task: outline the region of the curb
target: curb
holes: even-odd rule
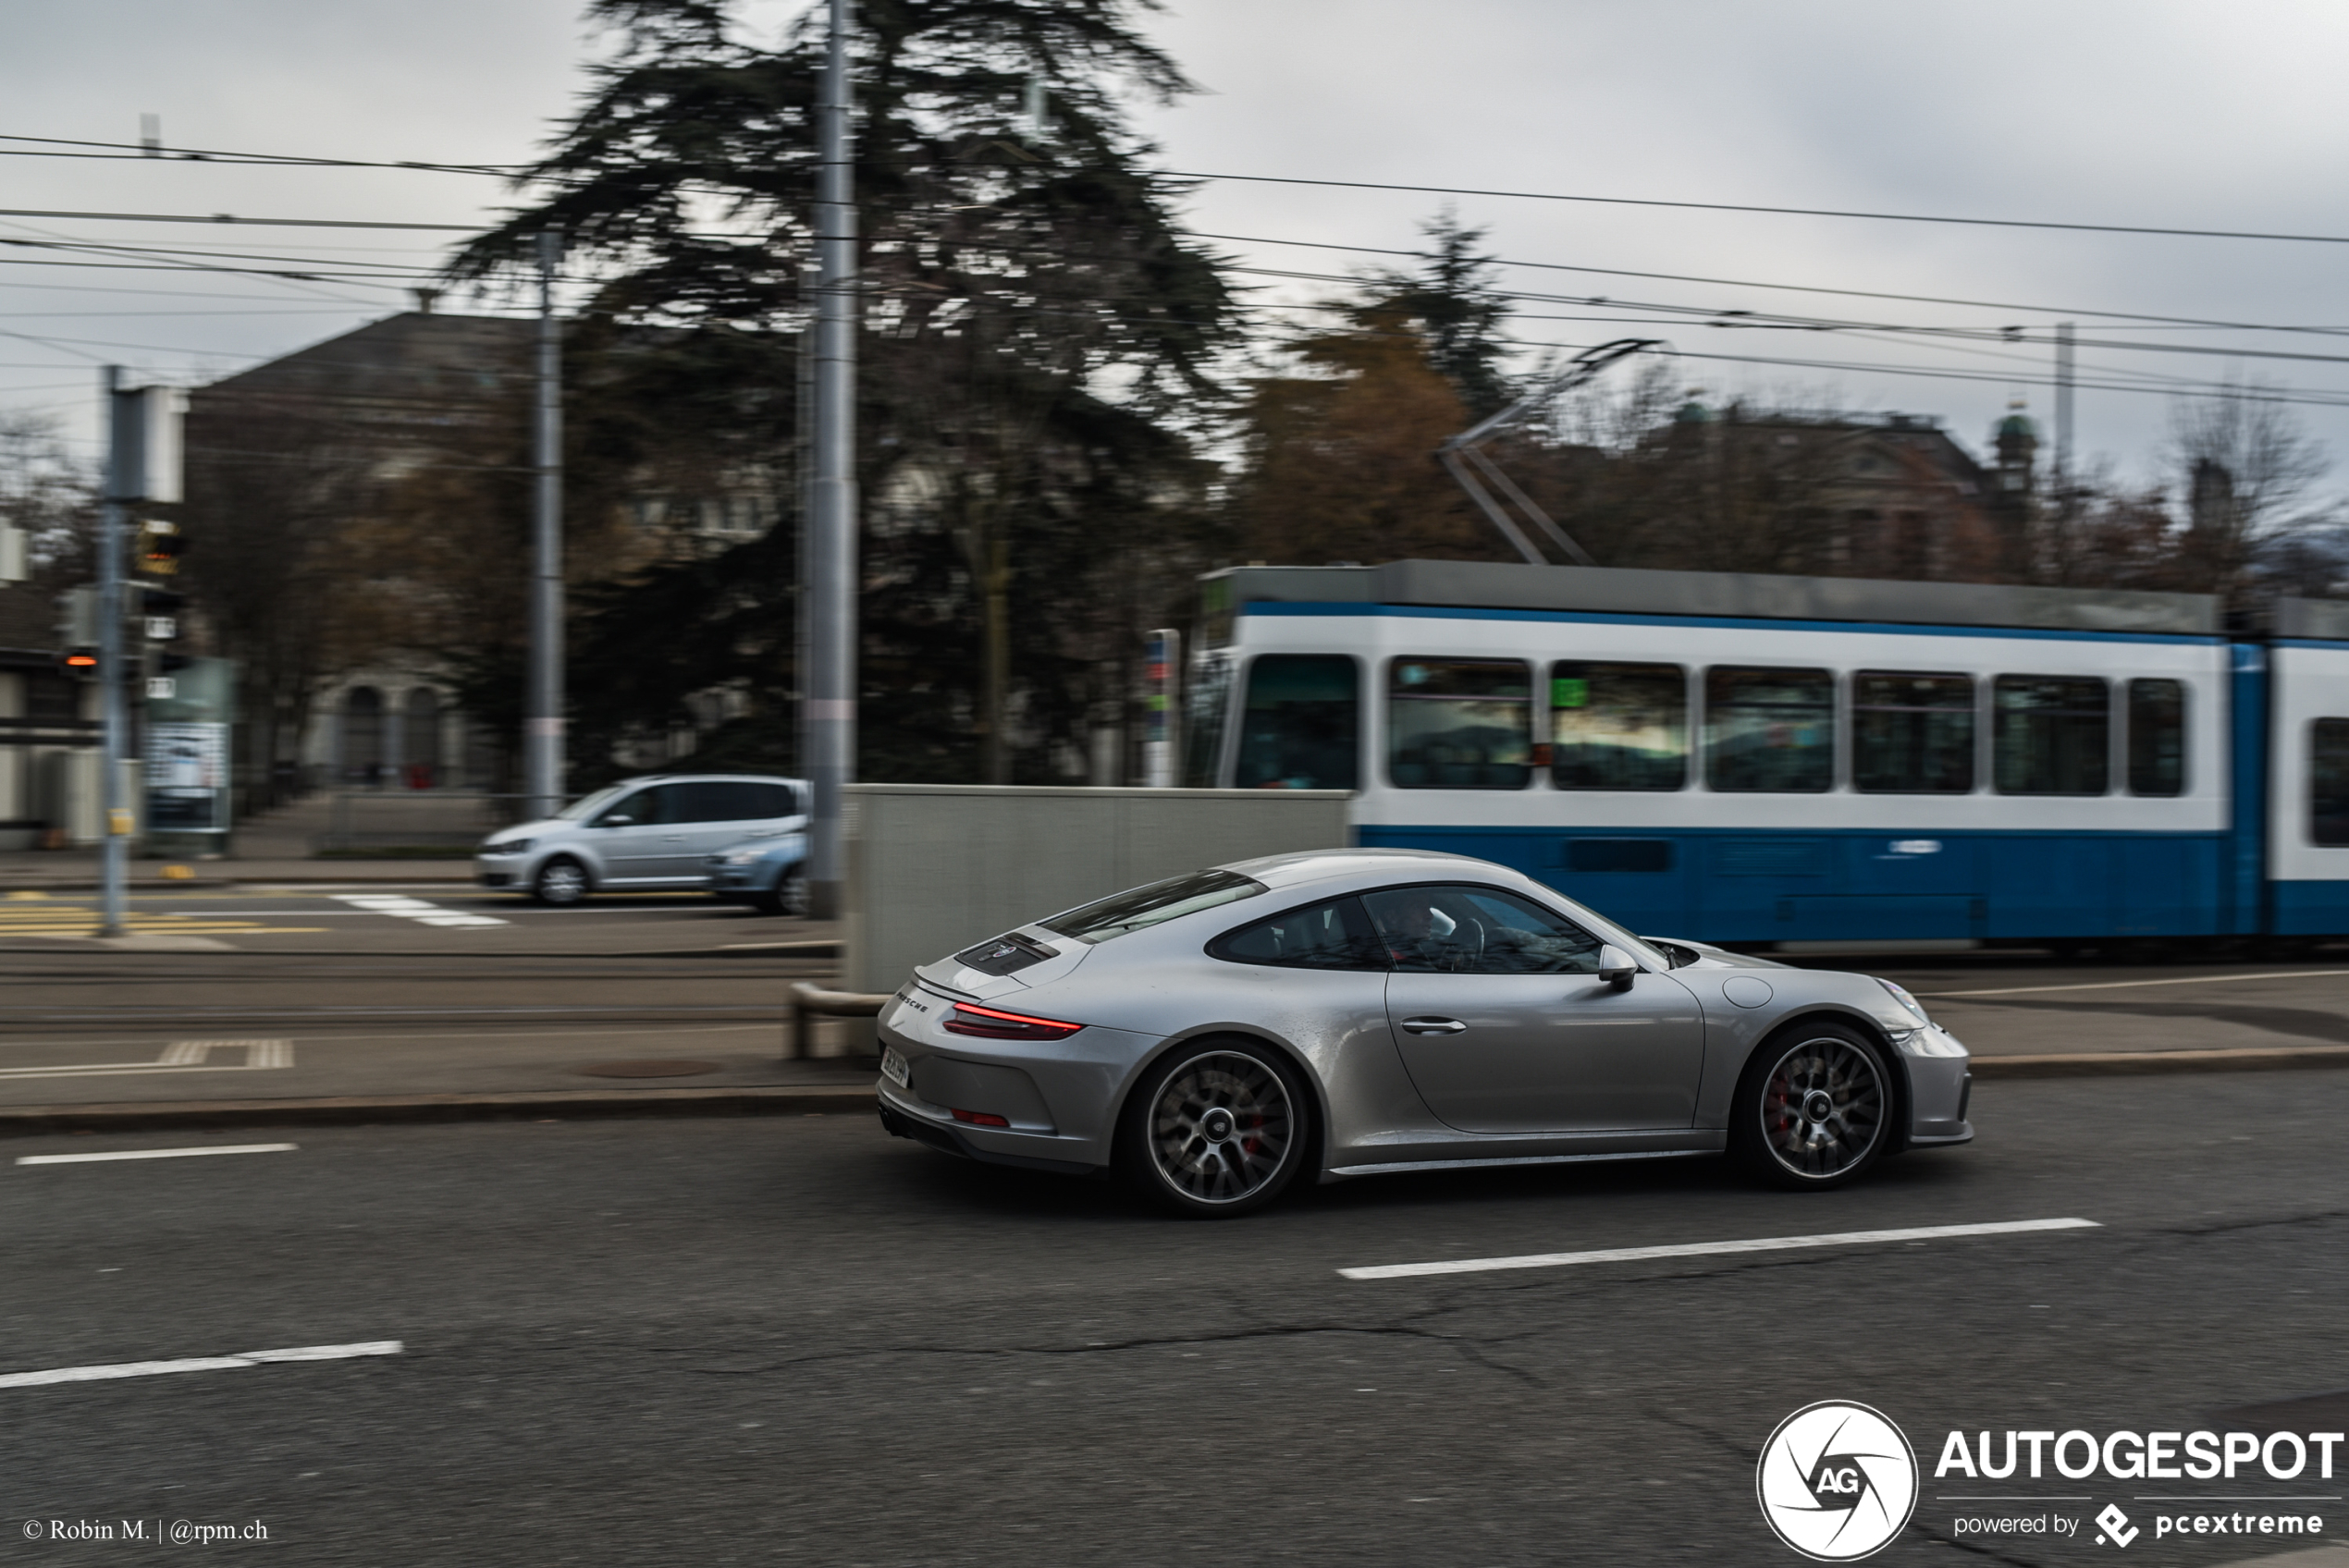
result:
[[[869,1086],[819,1084],[791,1087],[559,1091],[186,1102],[142,1102],[0,1108],[0,1138],[65,1132],[232,1125],[319,1125],[504,1120],[552,1116],[580,1120],[654,1116],[741,1116],[863,1113],[878,1109],[877,1090]],[[2015,1079],[2273,1071],[2349,1066],[2349,1047],[2320,1047],[1974,1058],[1972,1068],[1976,1077]]]
[[[34,1135],[62,1132],[290,1124],[312,1125],[475,1121],[548,1117],[593,1119],[652,1116],[745,1116],[872,1112],[878,1106],[877,1092],[867,1085],[818,1085],[795,1087],[556,1091],[541,1092],[68,1105],[0,1109],[0,1137]]]
[[[2081,1053],[2000,1057],[1974,1057],[1970,1066],[1974,1078],[2039,1078],[2274,1071],[2349,1066],[2349,1046],[2314,1046],[2146,1052]]]

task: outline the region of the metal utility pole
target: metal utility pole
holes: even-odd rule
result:
[[[102,937],[123,936],[129,841],[137,826],[125,775],[129,748],[125,638],[125,538],[129,507],[141,502],[173,504],[181,500],[181,424],[186,394],[171,387],[126,388],[122,368],[107,365],[101,374],[107,424],[105,483],[103,487],[97,567],[99,675],[102,699],[101,800],[105,819],[102,844]]]
[[[830,0],[830,38],[818,114],[819,188],[814,225],[818,263],[811,482],[805,553],[806,570],[803,600],[807,663],[802,680],[801,758],[815,794],[808,838],[809,913],[824,919],[838,916],[845,871],[842,787],[855,778],[858,499],[855,470],[855,334],[858,304],[849,120],[851,92],[847,57],[848,0]]]
[[[525,789],[531,818],[548,817],[564,804],[564,649],[561,510],[562,479],[560,324],[555,313],[554,282],[561,253],[561,235],[547,230],[537,235],[540,310],[535,377],[534,562],[530,589],[530,645],[524,744]]]
[[[134,410],[127,409],[121,367],[106,366],[102,373],[108,429],[106,482],[103,492],[97,569],[100,604],[99,680],[102,697],[101,802],[105,819],[102,839],[102,937],[123,937],[128,850],[132,816],[124,795],[122,765],[128,743],[124,678],[123,543],[127,503],[140,486],[139,454],[132,449],[141,427]]]

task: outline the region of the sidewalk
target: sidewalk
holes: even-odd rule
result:
[[[806,1114],[873,1110],[877,1062],[869,1056],[786,1060],[787,1022],[755,1019],[707,1024],[556,1027],[524,1024],[506,1030],[306,1034],[290,1039],[80,1040],[8,1049],[0,1071],[0,1136],[85,1129],[541,1117],[705,1114]]]
[[[232,853],[227,858],[134,858],[129,864],[129,887],[141,891],[240,884],[412,884],[471,883],[473,872],[470,857],[319,858],[313,848],[329,824],[330,800],[319,794],[241,824],[230,837]],[[94,847],[62,851],[0,851],[0,890],[83,890],[99,886],[101,852]],[[177,868],[180,875],[166,876],[166,867]]]

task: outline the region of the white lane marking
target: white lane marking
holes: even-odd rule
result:
[[[1921,998],[1950,998],[1988,997],[2051,992],[2083,991],[2148,986],[2349,976],[2349,970],[2330,970],[2216,975],[1969,990],[1916,993]]]
[[[402,1354],[402,1341],[384,1341],[250,1352],[232,1355],[160,1360],[0,1374],[0,1388],[34,1386],[211,1370],[235,1369],[274,1363],[316,1361]]]
[[[510,923],[499,918],[450,910],[425,900],[400,895],[371,894],[331,894],[330,898],[363,911],[410,919],[430,925],[447,927],[477,927],[504,925]]]
[[[183,1041],[169,1043],[154,1062],[143,1062],[0,1068],[0,1081],[65,1077],[289,1069],[294,1065],[292,1041],[285,1039]],[[243,1049],[246,1060],[240,1064],[212,1064],[208,1060],[210,1051],[222,1047]]]
[[[300,1146],[292,1142],[241,1145],[229,1145],[18,1157],[14,1163],[20,1166],[170,1158],[191,1157],[292,1151]]]
[[[1348,1279],[1368,1280],[1760,1252],[2100,1227],[2097,1222],[2076,1217],[2020,1221],[1883,1230],[1536,1255],[1343,1268],[1336,1272]]]

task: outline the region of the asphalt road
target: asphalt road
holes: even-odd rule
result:
[[[0,1389],[0,1562],[117,1564],[162,1547],[15,1538],[54,1520],[265,1525],[277,1560],[320,1563],[1326,1564],[1793,1563],[1756,1511],[1756,1453],[1783,1416],[1821,1398],[1866,1402],[1902,1425],[1927,1467],[1915,1523],[1877,1562],[2068,1563],[2115,1555],[2088,1537],[1952,1540],[1958,1485],[1930,1476],[1947,1430],[2223,1428],[2226,1409],[2349,1387],[2342,1305],[2349,1269],[2349,1072],[2314,1072],[1984,1083],[1974,1147],[1902,1158],[1844,1194],[1789,1195],[1747,1187],[1712,1159],[1385,1178],[1314,1190],[1239,1223],[1162,1219],[1107,1185],[968,1167],[882,1135],[866,1117],[301,1130],[292,1151],[147,1161],[0,1166],[0,1373],[398,1340],[400,1354]],[[1359,1281],[1336,1270],[1368,1265],[2060,1217],[2096,1220],[2095,1230]],[[2311,1542],[2157,1538],[2147,1528],[2125,1562],[2223,1563]],[[2014,1511],[2082,1514],[2172,1486],[2048,1480],[2007,1488],[2094,1499]],[[0,1158],[205,1143],[153,1134],[10,1141]],[[2232,1495],[2341,1494],[2344,1483],[2236,1481]],[[2301,1502],[2343,1537],[2349,1505]]]

